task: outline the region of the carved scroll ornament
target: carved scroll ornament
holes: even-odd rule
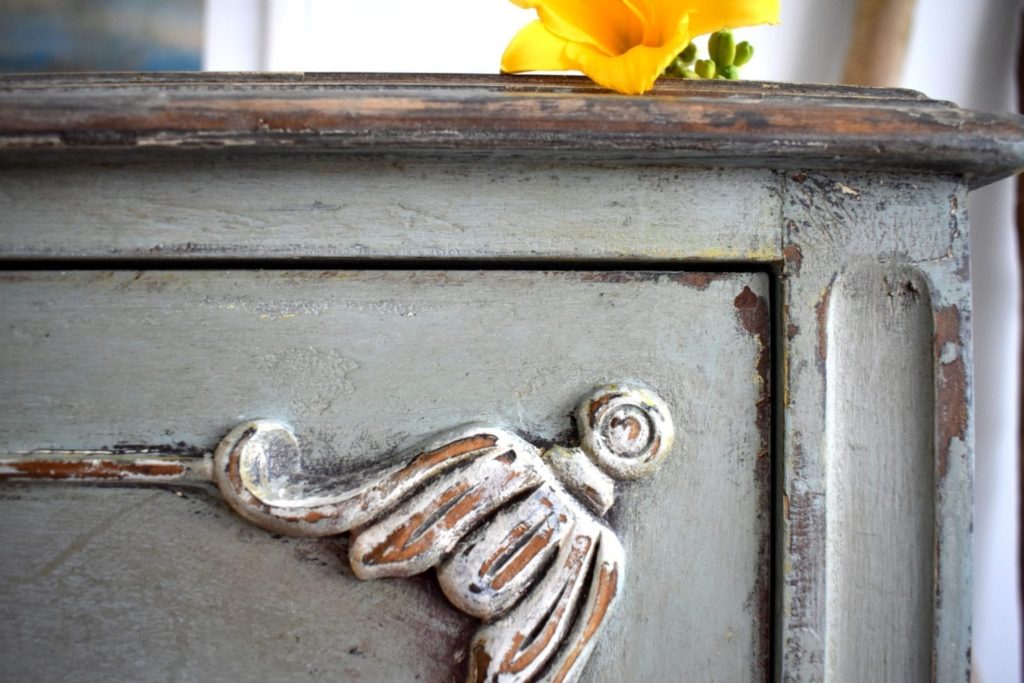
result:
[[[233,429],[216,448],[208,474],[232,508],[248,521],[273,532],[306,537],[322,537],[351,532],[349,559],[358,578],[407,577],[435,567],[442,591],[456,608],[483,621],[470,643],[467,682],[576,681],[622,591],[625,567],[623,547],[602,518],[614,501],[614,479],[635,479],[653,472],[670,450],[674,431],[667,405],[652,392],[635,386],[615,385],[600,389],[581,401],[576,414],[580,447],[537,448],[506,429],[471,424],[437,437],[401,463],[375,472],[313,478],[302,472],[298,440],[287,426],[272,420],[252,420]],[[8,460],[0,469],[0,479],[23,479]],[[90,480],[88,469],[75,479]],[[124,483],[146,483],[130,476]],[[196,479],[195,467],[186,474]]]

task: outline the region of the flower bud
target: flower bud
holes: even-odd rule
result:
[[[693,68],[700,78],[705,79],[712,79],[715,77],[716,71],[715,63],[711,60],[698,60]]]
[[[722,30],[713,35],[717,37],[713,49],[709,41],[709,54],[719,68],[733,65],[736,55],[736,44],[731,31],[726,30]]]
[[[753,55],[754,51],[753,46],[748,41],[744,41],[736,45],[736,51],[733,65],[739,67],[744,65],[749,62]]]
[[[665,69],[662,75],[668,77],[682,77],[682,66],[678,58],[672,61]]]
[[[686,64],[691,64],[695,61],[697,53],[697,48],[694,43],[690,42],[684,50],[679,55],[677,59]]]

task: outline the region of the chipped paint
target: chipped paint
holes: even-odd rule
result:
[[[671,279],[675,282],[691,288],[703,291],[707,289],[710,284],[724,277],[724,273],[690,272],[681,272],[673,275]]]
[[[936,309],[934,316],[935,331],[934,352],[940,361],[937,367],[936,385],[938,422],[937,427],[937,475],[940,480],[946,477],[950,468],[949,458],[954,439],[965,441],[969,415],[969,408],[967,388],[967,371],[962,354],[955,351],[962,346],[961,331],[961,315],[957,305]]]
[[[829,307],[832,290],[831,282],[822,293],[815,307],[815,315],[817,323],[817,357],[822,364],[827,360],[828,348],[828,323]]]
[[[730,261],[771,262],[776,262],[780,257],[781,253],[778,245],[760,247],[753,249],[728,249],[718,248],[697,250],[691,253],[669,255],[678,258],[683,256],[686,260],[715,262]]]
[[[755,360],[758,394],[755,405],[756,426],[760,439],[757,448],[756,477],[762,484],[759,488],[758,509],[767,516],[771,507],[771,460],[772,412],[771,389],[771,313],[768,301],[763,297],[757,295],[747,286],[734,299],[737,318],[743,329],[757,340],[758,348]],[[769,573],[764,571],[758,575],[747,601],[748,608],[754,613],[757,625],[752,634],[752,651],[761,651],[770,640],[771,626],[771,589]],[[758,545],[758,563],[762,566],[769,566],[771,562],[771,545],[769,537],[764,537]]]
[[[561,667],[552,679],[553,683],[562,683],[570,679],[576,664],[591,641],[609,609],[617,593],[619,581],[619,571],[617,566],[601,565],[596,581],[597,585],[594,590],[593,606],[584,625],[583,631],[579,639],[573,646]]]
[[[455,607],[486,622],[470,646],[470,664],[499,667],[488,675],[510,674],[509,683],[533,681],[544,667],[575,674],[583,664],[618,592],[618,577],[624,562],[621,545],[599,516],[587,510],[569,491],[601,483],[593,474],[629,480],[653,472],[671,447],[674,431],[667,404],[650,390],[625,384],[601,387],[581,400],[576,412],[581,444],[579,450],[605,472],[564,466],[557,475],[538,449],[505,430],[473,427],[459,428],[392,470],[351,478],[344,475],[309,492],[290,475],[301,458],[298,440],[286,426],[266,419],[241,424],[229,433],[215,451],[213,474],[226,500],[243,517],[269,530],[300,536],[328,536],[352,530],[348,559],[356,578],[410,577],[436,566],[441,589]],[[767,303],[748,289],[737,300],[739,319],[766,343]],[[597,584],[582,605],[584,590],[595,555],[599,559]],[[545,563],[557,546],[561,559],[550,565]],[[559,481],[581,475],[582,480],[563,487]]]
[[[212,484],[209,458],[168,456],[156,457],[154,453],[139,456],[127,455],[123,452],[97,451],[49,451],[0,457],[0,481],[57,481],[91,483],[110,483],[147,485],[160,484],[191,486]]]
[[[728,273],[690,271],[635,271],[616,270],[612,271],[598,271],[583,273],[581,279],[585,282],[594,282],[620,284],[640,282],[649,282],[654,283],[671,282],[701,291],[706,290],[713,282],[730,277]]]
[[[803,261],[803,253],[798,243],[789,243],[783,250],[783,258],[785,262],[787,275],[799,276]]]
[[[771,421],[770,378],[770,312],[768,302],[762,297],[756,294],[746,285],[734,301],[738,319],[743,329],[756,338],[759,345],[755,365],[760,390],[756,405],[756,422],[761,441],[758,451],[758,459],[766,459],[769,452]]]
[[[910,327],[919,332],[925,320],[936,325],[934,349],[927,331],[914,349],[934,356],[935,392],[930,392],[931,378],[923,379],[906,411],[891,415],[894,423],[914,422],[908,433],[916,438],[934,433],[933,446],[920,439],[898,457],[934,465],[935,564],[936,600],[931,638],[935,680],[957,680],[967,668],[962,648],[969,642],[969,563],[970,510],[970,420],[969,335],[965,327],[970,305],[966,268],[967,235],[963,200],[967,191],[962,179],[921,174],[825,173],[810,170],[786,176],[783,190],[782,247],[796,243],[801,251],[799,272],[786,260],[780,265],[784,348],[780,351],[782,455],[778,520],[781,528],[776,589],[776,678],[802,683],[836,677],[834,654],[842,648],[845,663],[854,661],[877,678],[920,653],[922,627],[915,627],[914,637],[892,642],[892,658],[861,657],[848,638],[830,641],[829,626],[837,617],[830,613],[829,534],[842,532],[825,527],[836,499],[827,499],[831,478],[885,477],[886,471],[876,466],[865,473],[863,460],[843,457],[841,476],[830,459],[834,442],[829,430],[838,412],[828,410],[829,388],[849,379],[848,369],[860,366],[867,376],[886,360],[865,336],[834,317],[838,301],[832,286],[840,277],[866,267],[891,274],[910,268],[922,277],[907,287],[898,279],[890,291],[891,319],[880,313],[880,320],[904,322],[905,306],[930,296],[940,312],[914,317]],[[909,603],[884,605],[885,601],[853,599],[840,610],[848,623],[871,624],[873,634],[898,629]],[[855,387],[843,395],[844,411],[875,410],[891,397],[866,387],[860,395]],[[959,310],[959,333],[942,333],[941,309],[953,306]],[[831,567],[862,567],[870,560],[854,551],[839,561],[832,554]],[[878,556],[877,580],[901,572],[889,555]],[[879,493],[878,499],[864,498],[887,515],[904,502]],[[881,538],[850,539],[853,549],[879,546]],[[911,524],[890,530],[914,539],[923,538]],[[847,303],[864,306],[866,294],[858,290]],[[864,447],[875,435],[850,436]],[[828,344],[842,344],[843,353],[835,357]],[[930,419],[926,413],[933,395],[936,402]],[[838,379],[828,374],[844,368]],[[867,285],[863,277],[850,276],[857,282]]]
[[[851,196],[855,198],[859,198],[861,196],[861,192],[841,182],[837,182],[836,185],[839,190],[845,195]]]

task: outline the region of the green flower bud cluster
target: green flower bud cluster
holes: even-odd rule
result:
[[[747,41],[736,43],[732,33],[728,28],[711,34],[708,41],[708,59],[697,59],[697,48],[692,42],[681,52],[665,70],[664,75],[672,77],[694,79],[720,79],[735,80],[739,78],[739,68],[749,62],[753,55],[753,46]]]
[[[697,47],[694,43],[690,42],[687,46],[669,65],[664,72],[664,75],[679,78],[687,78],[694,79],[699,78],[698,74],[693,71],[693,64],[697,55]]]

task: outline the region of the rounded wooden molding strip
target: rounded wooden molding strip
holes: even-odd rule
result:
[[[906,90],[752,82],[662,80],[647,96],[628,97],[610,93],[578,77],[368,74],[167,74],[29,75],[0,77],[0,159],[55,150],[112,151],[147,153],[337,152],[406,155],[442,151],[449,154],[644,160],[648,162],[723,166],[911,171],[967,176],[973,188],[1024,169],[1024,117],[973,112]]]

